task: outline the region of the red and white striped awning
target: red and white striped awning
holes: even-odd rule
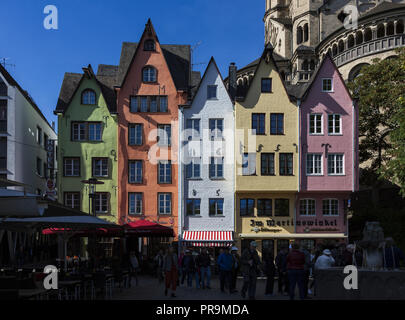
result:
[[[232,246],[233,242],[233,231],[184,231],[183,236],[183,241],[187,242],[187,246],[188,245],[199,247],[223,247]]]

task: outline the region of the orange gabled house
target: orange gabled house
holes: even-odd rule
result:
[[[142,219],[157,223],[173,229],[177,242],[178,219],[178,107],[188,101],[192,76],[190,61],[190,45],[161,45],[150,19],[148,21],[139,43],[123,43],[117,79],[118,143],[118,163],[119,223],[124,224]]]

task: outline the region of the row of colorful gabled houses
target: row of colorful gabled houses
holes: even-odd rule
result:
[[[161,45],[149,19],[138,43],[123,42],[119,66],[99,65],[96,74],[90,65],[84,68],[82,74],[66,72],[55,112],[58,116],[58,199],[66,205],[88,213],[90,186],[82,181],[93,178],[103,182],[96,189],[93,210],[98,216],[119,224],[145,219],[173,229],[174,239],[184,246],[225,246],[235,243],[242,249],[253,239],[258,241],[260,250],[275,250],[289,245],[290,240],[299,239],[311,246],[323,240],[345,241],[348,236],[348,218],[351,194],[358,189],[358,115],[356,106],[332,59],[328,55],[320,62],[309,83],[294,86],[285,84],[279,74],[270,44],[265,48],[246,94],[242,97],[236,96],[237,67],[232,63],[229,67],[229,75],[224,82],[215,60],[211,59],[202,77],[199,72],[192,71],[190,45]]]

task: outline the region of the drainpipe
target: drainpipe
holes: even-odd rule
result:
[[[299,179],[298,184],[298,191],[296,195],[295,203],[294,220],[294,233],[296,233],[296,221],[298,204],[298,193],[300,192],[301,186],[301,131],[300,133],[301,127],[301,107],[300,109],[301,104],[301,100],[299,99],[297,100],[298,114],[298,157],[299,161],[298,166],[298,175]]]
[[[178,237],[179,241],[178,250],[178,256],[180,256],[182,244],[182,231],[184,223],[183,204],[183,175],[182,156],[183,158],[182,151],[182,142],[183,120],[183,116],[184,108],[180,106],[179,113],[179,121],[178,125],[179,129],[178,140],[178,188],[179,192],[178,197],[178,209],[179,207],[178,213],[179,217],[178,218]]]
[[[356,118],[355,111],[355,106],[353,100],[352,102],[352,192],[356,191],[355,190],[355,176],[356,178],[355,171],[355,138],[356,140],[355,125]]]

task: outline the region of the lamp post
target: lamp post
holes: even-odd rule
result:
[[[91,179],[81,181],[82,183],[90,185],[89,186],[89,214],[93,213],[94,217],[96,214],[95,206],[96,192],[96,186],[104,184],[104,182],[100,181],[95,178],[89,178]],[[91,209],[90,207],[91,204]]]
[[[96,216],[96,208],[95,204],[96,194],[96,186],[104,184],[104,182],[100,181],[95,178],[91,178],[87,180],[82,180],[81,182],[89,185],[89,214],[90,216],[92,212],[94,216]],[[94,233],[93,244],[93,250],[94,258],[96,255],[96,233]],[[91,204],[91,209],[90,207]]]

